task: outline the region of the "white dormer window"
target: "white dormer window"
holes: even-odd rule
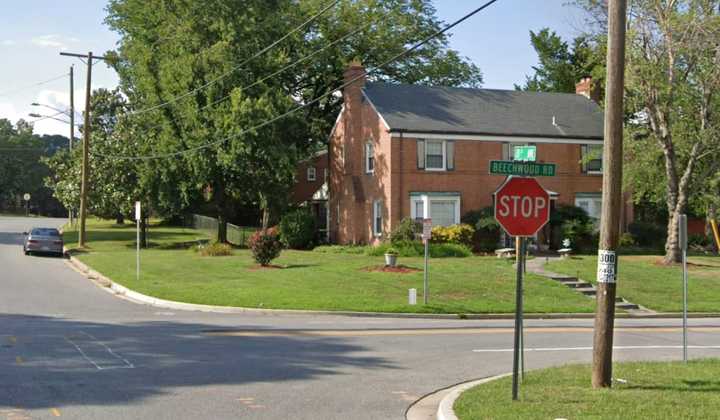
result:
[[[316,168],[314,167],[308,167],[307,170],[307,180],[308,182],[312,182],[316,181]]]
[[[374,145],[370,142],[365,143],[365,171],[368,175],[374,173],[374,167],[375,163],[374,156]]]

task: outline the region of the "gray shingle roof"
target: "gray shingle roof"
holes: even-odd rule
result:
[[[603,139],[603,111],[595,102],[576,94],[532,92],[484,89],[434,87],[381,83],[368,83],[363,91],[393,131],[407,131],[446,134],[462,134],[585,139]],[[553,126],[553,115],[557,124]]]

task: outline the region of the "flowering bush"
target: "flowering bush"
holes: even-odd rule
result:
[[[465,224],[457,224],[445,227],[441,226],[436,226],[432,228],[431,242],[438,243],[447,243],[464,245],[468,246],[472,246],[475,230],[471,225]]]
[[[268,266],[272,260],[276,258],[280,255],[282,248],[282,244],[280,240],[278,232],[276,228],[269,228],[271,229],[257,231],[249,238],[248,243],[250,249],[256,262],[263,266]]]

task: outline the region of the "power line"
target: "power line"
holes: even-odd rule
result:
[[[231,74],[243,67],[247,63],[265,53],[306,26],[314,21],[340,2],[340,0],[335,0],[325,7],[319,12],[280,38],[256,53],[228,71],[200,86],[185,93],[156,105],[140,110],[130,112],[129,115],[137,115],[164,107],[196,93],[227,77]]]
[[[286,71],[291,68],[312,58],[324,51],[357,34],[371,26],[373,22],[369,22],[363,26],[353,31],[352,31],[330,43],[310,53],[272,73],[248,85],[234,88],[246,90],[256,86]],[[199,108],[198,111],[206,109],[225,101],[231,97],[233,93],[230,93],[222,97]],[[166,123],[159,123],[147,128],[147,130],[153,130],[161,127]],[[178,122],[180,120],[175,118],[174,122]]]
[[[243,135],[248,132],[262,128],[305,108],[333,94],[333,93],[346,87],[389,64],[407,55],[416,50],[438,36],[443,34],[486,8],[497,2],[499,0],[490,0],[452,23],[437,31],[425,38],[408,49],[398,54],[378,65],[375,69],[370,72],[366,71],[335,88],[329,90],[306,103],[297,106],[284,113],[249,128],[242,130],[238,133],[216,141],[193,147],[176,152],[139,156],[105,155],[99,155],[106,158],[112,158],[124,160],[147,160],[174,157],[216,146]]]
[[[50,79],[35,83],[22,87],[8,91],[0,93],[0,96],[8,96],[22,91],[30,88],[43,85],[60,79],[68,76],[68,74],[63,74],[56,77]]]

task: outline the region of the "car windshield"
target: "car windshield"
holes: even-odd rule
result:
[[[51,236],[55,237],[59,236],[59,232],[57,229],[49,228],[35,228],[31,230],[31,235],[40,236]]]

